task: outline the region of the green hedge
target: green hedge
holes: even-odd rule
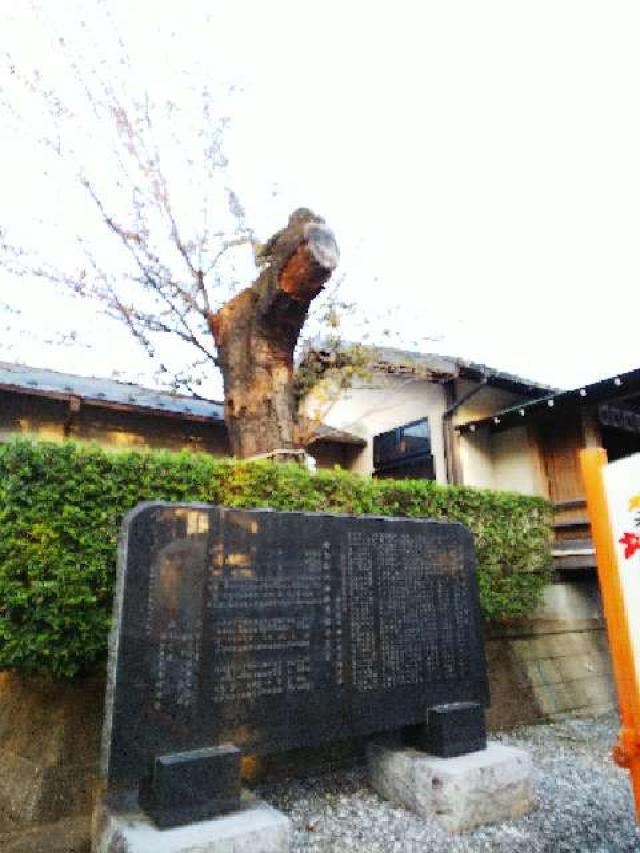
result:
[[[224,461],[185,452],[112,453],[93,446],[16,441],[0,447],[0,666],[46,671],[69,678],[92,668],[104,658],[110,621],[117,534],[124,513],[144,500],[203,501],[238,507],[268,506],[285,510],[311,510],[455,519],[466,523],[474,534],[478,554],[481,601],[485,617],[492,620],[523,615],[533,608],[547,579],[549,560],[549,507],[540,499],[459,487],[441,487],[429,481],[376,481],[336,469],[311,475],[298,466]]]

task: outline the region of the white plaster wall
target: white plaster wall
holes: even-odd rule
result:
[[[523,395],[485,385],[458,409],[453,418],[454,424],[464,423],[486,417],[515,404],[522,399]],[[478,383],[467,380],[456,380],[456,397],[460,398],[474,387],[478,387]]]
[[[367,444],[350,468],[364,474],[371,474],[373,470],[373,436],[423,417],[429,417],[436,476],[437,482],[446,483],[446,474],[442,428],[442,417],[446,408],[444,389],[439,384],[406,376],[383,375],[368,381],[358,381],[350,388],[336,395],[326,386],[320,395],[321,399],[312,396],[305,401],[304,408],[308,416],[317,417],[330,426],[350,432],[367,440]]]
[[[519,427],[493,434],[491,440],[491,448],[493,460],[493,488],[506,491],[512,491],[527,495],[540,496],[546,496],[537,451],[530,441],[526,427]]]
[[[494,477],[491,438],[490,432],[486,428],[472,433],[465,433],[457,437],[458,445],[458,451],[462,470],[463,484],[481,488],[494,489]]]
[[[530,442],[526,427],[520,427],[493,434],[485,426],[474,433],[466,433],[459,436],[459,451],[462,468],[464,485],[507,491],[536,496],[547,496],[545,483],[537,450],[534,445]]]
[[[456,437],[464,484],[482,488],[517,491],[527,494],[537,494],[532,489],[532,474],[529,461],[520,459],[519,454],[528,455],[529,449],[520,436],[503,441],[490,433],[487,427],[481,427],[474,433],[465,433]],[[521,395],[486,385],[481,387],[467,380],[457,380],[456,385],[456,396],[460,398],[474,388],[480,388],[454,414],[454,424],[460,424],[486,417],[517,403]],[[523,475],[524,479],[521,483],[518,478]]]
[[[367,445],[349,467],[365,475],[373,472],[373,436],[423,417],[429,418],[437,482],[447,483],[442,419],[447,406],[444,387],[440,384],[409,376],[393,375],[377,375],[369,380],[357,380],[351,388],[337,392],[325,380],[305,402],[303,408],[307,415],[334,427],[356,434],[367,441]],[[546,495],[536,450],[529,442],[525,427],[491,435],[485,427],[456,437],[464,484],[484,488],[513,491],[533,495]],[[516,403],[519,398],[516,394],[460,379],[456,384],[456,397],[460,397],[476,386],[480,389],[454,413],[454,424],[479,419]]]

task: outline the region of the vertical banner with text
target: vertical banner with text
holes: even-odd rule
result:
[[[612,753],[617,764],[630,770],[636,806],[636,817],[640,820],[640,453],[608,464],[606,452],[600,448],[581,450],[581,463],[608,634],[622,723],[619,741]]]

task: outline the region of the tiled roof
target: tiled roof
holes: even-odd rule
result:
[[[0,388],[20,393],[59,399],[79,398],[85,404],[111,408],[140,411],[192,420],[218,423],[224,428],[224,405],[219,402],[145,388],[135,384],[109,379],[79,376],[46,369],[25,366],[12,363],[0,362]],[[312,441],[322,441],[359,446],[366,444],[361,438],[320,423],[314,430],[315,434]]]
[[[333,442],[343,444],[348,444],[359,447],[364,447],[368,443],[364,439],[351,433],[330,426],[325,424],[318,424],[315,428],[312,443],[325,441],[326,442]]]
[[[451,379],[460,378],[478,382],[486,381],[491,385],[512,391],[526,397],[538,398],[558,391],[558,389],[536,381],[490,367],[484,364],[466,360],[458,357],[404,350],[391,347],[361,346],[370,356],[371,369],[392,374],[419,375],[434,381],[445,381]],[[311,341],[302,356],[302,362],[312,354],[316,358],[325,359],[329,365],[334,357],[330,348],[324,348],[322,340]]]
[[[109,379],[81,376],[4,362],[0,362],[0,388],[8,388],[23,393],[30,393],[59,398],[77,397],[86,402],[104,406],[128,407],[153,412],[178,415],[187,418],[223,421],[223,403],[145,388],[131,383]]]
[[[551,386],[479,363],[452,356],[444,356],[439,354],[408,351],[390,347],[370,347],[375,354],[375,366],[386,367],[393,373],[395,369],[402,373],[413,366],[436,375],[465,378],[478,380],[485,377],[491,382],[497,384],[503,383],[519,386],[524,390],[538,392],[537,396],[544,394],[556,393],[558,389]]]

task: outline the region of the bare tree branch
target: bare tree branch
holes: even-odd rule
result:
[[[35,54],[46,67],[34,66],[32,57],[9,57],[7,81],[0,80],[0,110],[24,131],[28,131],[48,153],[47,167],[73,182],[73,206],[66,194],[64,218],[51,210],[39,225],[48,239],[38,239],[38,234],[0,234],[0,263],[24,280],[37,279],[99,303],[105,314],[123,324],[175,390],[194,389],[204,371],[220,365],[228,398],[225,410],[231,445],[241,455],[265,450],[276,441],[285,446],[294,441],[293,353],[312,300],[319,294],[337,263],[338,251],[332,234],[321,218],[302,207],[291,215],[289,223],[268,241],[262,271],[256,281],[253,259],[241,277],[244,289],[230,300],[237,287],[235,270],[258,244],[240,199],[229,183],[223,143],[227,120],[215,98],[215,83],[206,76],[165,80],[161,89],[134,61],[119,30],[117,17],[107,0],[99,0],[104,28],[77,3],[76,32],[70,16],[54,20],[33,0],[30,22],[52,49]]]

